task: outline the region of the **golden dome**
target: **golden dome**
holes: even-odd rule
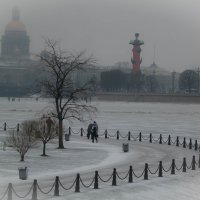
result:
[[[23,32],[21,31],[26,32],[26,27],[25,26],[21,21],[17,20],[12,20],[14,21],[9,22],[6,27],[5,30],[6,31],[18,31]]]

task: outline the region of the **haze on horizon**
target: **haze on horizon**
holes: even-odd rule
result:
[[[97,60],[99,65],[113,65],[119,61],[123,61],[131,63],[132,47],[128,42],[133,39],[136,32],[140,33],[140,39],[144,41],[141,54],[143,61],[142,66],[149,66],[153,63],[154,59],[157,65],[171,71],[182,71],[188,68],[194,69],[200,66],[200,27],[199,23],[200,17],[200,1],[196,0],[184,1],[186,0],[104,0],[11,0],[0,0],[1,4],[0,11],[0,36],[4,34],[6,24],[11,20],[11,14],[13,6],[18,6],[21,14],[21,19],[24,23],[31,41],[30,46],[30,51],[34,54],[39,53],[44,47],[44,37],[59,40],[62,48],[70,51],[77,52],[84,50],[89,54],[92,54]],[[155,50],[155,58],[154,57],[154,48]]]

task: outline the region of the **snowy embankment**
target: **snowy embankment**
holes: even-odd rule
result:
[[[94,176],[94,171],[99,169],[99,173],[105,180],[109,177],[114,167],[116,167],[119,174],[125,176],[131,164],[138,176],[143,171],[145,163],[148,163],[151,170],[155,171],[158,166],[159,161],[163,161],[163,166],[167,169],[170,165],[173,158],[176,159],[177,166],[180,167],[184,156],[187,158],[188,163],[190,163],[194,154],[198,158],[198,152],[173,146],[145,143],[141,143],[133,141],[129,142],[130,148],[129,153],[122,153],[122,140],[110,140],[101,139],[99,143],[93,144],[85,138],[77,137],[73,137],[71,141],[65,143],[66,148],[62,151],[57,149],[57,142],[46,145],[48,157],[41,157],[42,149],[41,145],[31,149],[25,157],[25,163],[19,163],[19,155],[13,150],[7,147],[6,151],[0,151],[0,180],[1,192],[5,191],[8,182],[12,182],[15,190],[23,196],[29,189],[32,183],[33,179],[37,178],[39,184],[43,190],[48,191],[52,185],[56,175],[59,175],[61,181],[66,187],[70,186],[73,182],[78,171],[86,184],[88,184]],[[177,136],[199,139],[200,122],[199,124],[200,108],[195,104],[162,104],[156,103],[106,102],[94,102],[99,111],[93,118],[98,122],[101,134],[107,129],[109,133],[115,133],[119,129],[121,134],[129,132],[138,134],[140,131],[149,135],[150,132],[157,135],[161,133],[166,138],[170,133],[174,139]],[[176,175],[170,175],[170,173],[164,173],[162,178],[158,178],[157,175],[149,175],[149,180],[138,179],[134,178],[133,183],[127,183],[127,181],[117,181],[117,186],[111,186],[111,182],[105,184],[101,182],[99,184],[100,189],[96,190],[92,189],[92,187],[88,189],[81,187],[81,193],[74,193],[74,189],[67,191],[60,190],[60,197],[53,197],[53,191],[48,195],[42,195],[38,190],[38,199],[73,200],[77,199],[90,200],[96,199],[97,200],[133,200],[175,200],[179,199],[186,200],[191,199],[200,200],[199,193],[200,178],[199,175],[199,169],[193,171],[188,169],[186,173],[176,171]],[[0,127],[5,122],[11,127],[27,119],[37,118],[41,116],[46,107],[51,106],[48,100],[43,99],[38,101],[22,99],[14,102],[8,102],[7,99],[1,99],[0,104]],[[19,180],[18,173],[18,167],[28,166],[29,170],[28,180]],[[80,127],[87,128],[89,121],[85,124],[75,123],[71,124],[65,123],[66,128],[70,125],[73,129],[80,130]],[[0,139],[5,138],[2,134]],[[12,198],[15,200],[14,193]],[[31,199],[31,195],[27,199]]]
[[[128,153],[122,152],[122,143],[128,141],[99,138],[99,143],[92,143],[84,137],[72,136],[71,141],[65,143],[66,149],[62,150],[56,149],[57,145],[57,140],[47,146],[48,157],[41,157],[41,145],[29,151],[25,158],[25,163],[20,163],[18,154],[8,147],[6,151],[0,151],[0,159],[1,163],[0,167],[1,179],[1,191],[3,192],[7,183],[12,182],[14,187],[18,194],[26,194],[30,187],[34,179],[37,179],[39,184],[43,191],[48,191],[51,187],[55,179],[55,176],[59,176],[62,183],[67,187],[71,185],[76,177],[76,173],[80,173],[84,182],[88,185],[94,176],[94,171],[99,169],[99,174],[106,180],[112,173],[113,167],[116,167],[118,172],[123,177],[127,172],[131,164],[136,174],[141,174],[144,168],[144,165],[147,161],[151,170],[155,171],[158,166],[159,161],[163,160],[163,166],[167,169],[171,164],[171,159],[174,158],[178,167],[180,167],[184,156],[190,164],[193,155],[198,156],[197,152],[179,147],[165,145],[144,143],[132,141],[129,142],[130,149]],[[117,186],[111,186],[112,180],[107,183],[98,182],[100,189],[94,190],[92,185],[89,189],[81,186],[81,193],[74,193],[74,188],[68,191],[60,190],[60,197],[53,197],[53,192],[45,196],[38,191],[38,199],[56,199],[60,200],[69,199],[96,199],[126,199],[156,199],[160,198],[159,192],[165,193],[166,199],[177,199],[170,193],[166,193],[173,188],[178,188],[174,191],[178,195],[180,195],[181,188],[189,190],[191,183],[192,177],[197,175],[199,171],[192,171],[190,170],[186,173],[178,172],[177,175],[170,175],[170,172],[164,174],[164,178],[158,178],[157,175],[149,175],[149,181],[143,180],[143,176],[140,178],[134,178],[133,183],[127,183],[127,180],[123,181],[117,180]],[[17,167],[28,166],[29,170],[29,175],[28,180],[19,180]],[[198,182],[198,177],[195,177],[195,182]],[[185,183],[180,182],[184,179]]]

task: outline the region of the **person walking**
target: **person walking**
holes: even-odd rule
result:
[[[91,122],[88,126],[87,131],[87,138],[90,139],[90,137],[92,134],[92,130],[93,124]]]
[[[91,134],[92,132],[91,137],[93,144],[95,139],[97,143],[98,141],[98,126],[95,120],[92,126],[92,130]]]

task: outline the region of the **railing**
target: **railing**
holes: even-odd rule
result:
[[[100,175],[98,171],[95,171],[93,178],[84,182],[79,173],[78,173],[74,179],[74,180],[70,186],[65,186],[60,179],[59,176],[56,176],[55,180],[47,191],[44,191],[38,183],[37,179],[34,180],[28,191],[28,192],[23,195],[19,195],[15,189],[12,183],[9,183],[7,188],[0,199],[1,200],[5,199],[7,196],[7,200],[12,200],[14,195],[15,196],[22,199],[27,198],[27,197],[32,195],[32,200],[38,200],[38,194],[39,192],[44,195],[49,195],[47,194],[53,193],[52,195],[56,196],[60,196],[60,190],[64,190],[66,191],[70,190],[74,190],[74,192],[79,192],[81,191],[81,187],[86,188],[100,189],[99,188],[100,183],[105,183],[110,182],[112,186],[117,186],[118,181],[123,181],[127,183],[133,183],[134,178],[143,178],[144,180],[148,180],[150,175],[157,175],[157,177],[163,177],[163,174],[168,172],[172,175],[175,175],[177,171],[178,172],[182,170],[184,174],[188,169],[192,170],[196,170],[197,167],[200,168],[200,156],[199,154],[199,159],[197,163],[194,155],[192,158],[192,162],[188,165],[186,161],[186,158],[184,156],[181,166],[178,167],[175,162],[175,159],[172,159],[172,162],[168,168],[164,168],[162,162],[163,161],[160,161],[157,168],[153,170],[149,167],[148,163],[145,163],[144,168],[141,172],[140,174],[136,174],[131,165],[127,171],[122,173],[117,172],[117,168],[114,168],[110,175],[109,175],[105,178],[104,178]]]
[[[183,137],[181,142],[179,136],[175,137],[177,138],[172,138],[171,134],[170,136],[169,134],[167,138],[164,138],[162,134],[158,134],[160,135],[156,138],[151,132],[149,135],[143,135],[140,131],[140,133],[136,135],[131,133],[130,131],[126,134],[121,134],[119,130],[118,130],[114,133],[108,133],[108,132],[107,128],[103,133],[97,134],[101,137],[105,137],[103,138],[108,139],[110,138],[119,140],[120,138],[122,139],[126,139],[129,141],[133,140],[134,141],[138,141],[140,142],[145,141],[149,141],[149,143],[153,143],[153,142],[161,144],[174,145],[178,147],[181,146],[184,148],[188,147],[190,149],[194,149],[195,151],[200,150],[200,145],[199,147],[198,142],[196,138],[193,142],[191,138],[190,138]],[[68,133],[69,135],[74,134],[74,135],[87,136],[87,131],[82,128],[80,130],[76,131],[72,130],[71,126],[70,128],[69,126]],[[187,140],[189,139],[189,141],[187,144]]]

